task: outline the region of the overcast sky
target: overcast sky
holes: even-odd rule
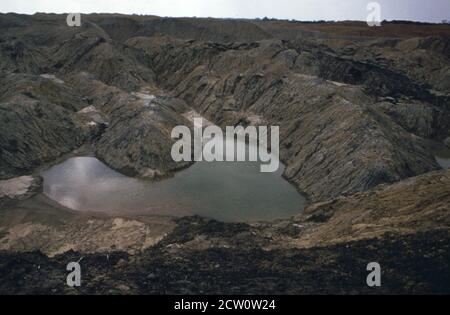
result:
[[[60,13],[73,12],[90,13],[95,12],[133,14],[145,14],[163,16],[227,17],[238,18],[274,17],[301,20],[366,20],[367,13],[366,6],[372,0],[133,0],[22,0],[0,0],[0,12],[11,12],[32,14],[36,12],[47,12]],[[391,20],[412,20],[417,21],[440,22],[444,19],[450,19],[450,0],[378,0],[382,9],[382,19]]]

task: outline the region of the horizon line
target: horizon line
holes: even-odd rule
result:
[[[243,20],[274,21],[301,22],[299,23],[327,23],[350,22],[360,22],[364,23],[367,21],[361,20],[328,20],[324,19],[314,20],[299,20],[295,19],[271,17],[267,16],[261,17],[225,17],[203,16],[164,16],[152,14],[126,13],[114,12],[91,12],[87,13],[79,12],[40,12],[38,11],[33,13],[7,12],[0,11],[0,13],[5,15],[9,14],[13,14],[31,16],[42,14],[45,15],[65,15],[73,13],[79,13],[83,15],[115,15],[132,16],[149,17],[181,19],[185,18],[198,19],[206,19],[229,20]],[[446,20],[442,20],[441,22],[431,21],[410,20],[398,19],[386,20],[386,19],[381,22],[387,23],[398,22],[402,22],[422,24],[447,25],[449,24],[445,22]]]

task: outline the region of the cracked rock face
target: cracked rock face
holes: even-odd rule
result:
[[[171,132],[174,127],[181,125],[191,125],[181,114],[187,106],[178,100],[164,96],[156,97],[150,94],[142,93],[128,95],[126,102],[116,102],[108,111],[112,112],[108,116],[109,124],[100,138],[95,144],[95,154],[103,161],[111,167],[126,175],[151,179],[169,175],[176,170],[186,167],[189,163],[175,163],[171,156],[171,149],[174,141],[171,137]]]
[[[42,164],[51,161],[63,154],[71,151],[83,143],[84,137],[83,131],[76,122],[71,112],[56,104],[29,98],[25,96],[18,96],[6,101],[1,101],[0,106],[0,139],[1,153],[0,178],[9,178],[15,176],[29,173]]]

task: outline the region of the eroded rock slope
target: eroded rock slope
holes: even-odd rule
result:
[[[281,156],[287,167],[285,175],[314,202],[368,189],[382,183],[390,183],[438,169],[438,165],[427,149],[421,137],[435,138],[444,141],[448,136],[448,92],[445,85],[448,62],[446,37],[390,39],[388,34],[381,39],[331,37],[329,33],[314,40],[296,38],[280,32],[271,21],[264,25],[247,21],[171,19],[152,17],[129,17],[117,15],[86,15],[82,27],[68,28],[62,15],[42,15],[26,16],[10,14],[0,16],[1,23],[6,32],[1,36],[2,106],[21,112],[16,115],[5,114],[2,135],[2,176],[6,178],[32,171],[36,166],[86,143],[92,144],[96,155],[112,167],[126,174],[151,178],[168,174],[187,165],[175,165],[169,155],[172,142],[169,132],[173,126],[187,123],[182,114],[193,109],[219,125],[253,124],[281,125]],[[90,120],[81,110],[91,107],[102,118]],[[34,121],[36,132],[20,129],[21,121]],[[432,57],[422,62],[422,51],[432,53]],[[412,53],[406,64],[401,57],[407,52]],[[40,140],[32,136],[45,132],[46,136]],[[411,63],[420,65],[422,72],[412,67]],[[37,112],[31,116],[30,108]]]

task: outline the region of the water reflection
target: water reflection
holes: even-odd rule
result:
[[[431,153],[435,156],[435,158],[439,165],[444,169],[449,169],[450,167],[450,148],[438,142],[432,141],[428,141],[430,148]]]
[[[126,214],[150,214],[184,216],[196,214],[225,221],[267,220],[286,217],[299,213],[304,205],[304,198],[281,176],[285,168],[281,163],[277,173],[261,173],[259,162],[198,162],[190,168],[178,173],[175,177],[158,182],[150,182],[127,177],[114,171],[95,158],[89,157],[75,157],[53,167],[42,174],[44,178],[44,193],[52,199],[69,208],[82,211],[95,211]]]

